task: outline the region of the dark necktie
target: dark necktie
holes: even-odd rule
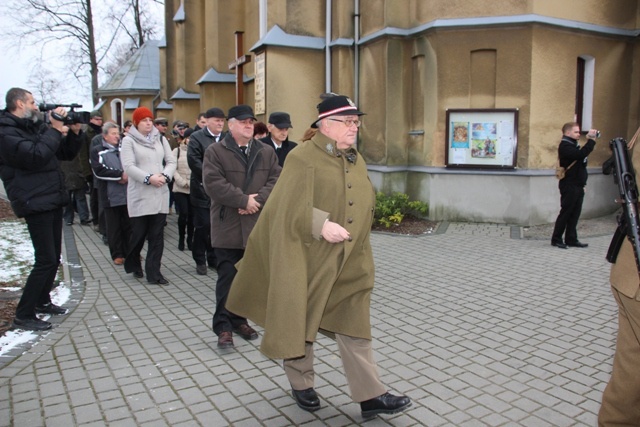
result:
[[[246,158],[247,154],[247,146],[240,146],[240,148],[242,152],[242,153]]]
[[[276,153],[279,155],[280,154],[282,150],[281,147],[277,147],[276,149]]]

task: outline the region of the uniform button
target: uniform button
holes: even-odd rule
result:
[[[348,186],[347,187],[350,189],[352,186],[350,183],[346,185]]]
[[[345,173],[349,173],[349,170],[347,169],[346,168]]]
[[[353,206],[354,202],[351,200],[347,203],[349,203],[349,206]]]
[[[348,240],[350,242],[353,240],[352,237],[349,237]]]
[[[353,219],[352,218],[348,218],[347,222],[350,223],[354,222],[353,221]]]

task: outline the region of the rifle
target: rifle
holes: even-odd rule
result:
[[[618,218],[618,227],[615,232],[607,254],[607,260],[612,263],[615,263],[619,251],[625,237],[631,242],[635,257],[636,265],[640,275],[640,225],[637,208],[638,198],[638,192],[633,169],[630,159],[626,141],[622,138],[615,138],[610,143],[613,153],[613,164],[614,180],[618,185],[620,198],[615,200],[623,206],[623,212]]]

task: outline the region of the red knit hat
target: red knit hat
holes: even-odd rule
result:
[[[133,124],[137,127],[140,121],[146,118],[154,119],[154,116],[152,112],[146,107],[140,107],[136,109],[135,109],[133,113],[132,118]]]

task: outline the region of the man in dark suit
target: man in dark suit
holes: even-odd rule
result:
[[[192,244],[192,256],[196,264],[196,272],[200,275],[207,275],[208,268],[216,269],[216,259],[210,237],[210,200],[203,187],[202,180],[202,166],[205,150],[213,143],[217,143],[224,138],[224,132],[225,114],[220,108],[214,107],[205,112],[206,126],[202,129],[192,133],[189,139],[187,154],[188,164],[192,172],[190,186],[190,201],[193,208],[194,218],[194,236]]]
[[[282,167],[288,153],[297,146],[297,142],[289,141],[288,137],[289,129],[292,127],[289,113],[283,112],[275,112],[270,115],[267,127],[269,131],[269,135],[266,137],[259,140],[276,150],[279,164]]]

